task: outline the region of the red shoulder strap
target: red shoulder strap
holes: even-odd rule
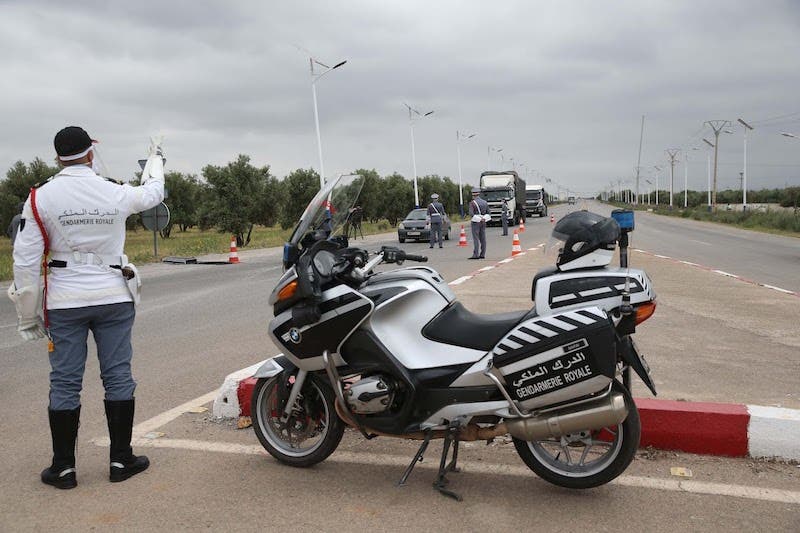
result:
[[[44,240],[44,250],[43,255],[47,256],[49,252],[49,238],[38,211],[35,200],[37,188],[31,188],[30,194],[32,213],[33,211],[34,218],[39,228]]]
[[[31,206],[34,217],[42,235],[44,242],[44,249],[42,259],[42,268],[44,275],[43,310],[43,316],[45,329],[49,331],[49,323],[46,304],[48,288],[48,269],[49,239],[48,235],[40,216],[36,204],[36,193],[37,189],[35,187],[31,189],[30,194]]]

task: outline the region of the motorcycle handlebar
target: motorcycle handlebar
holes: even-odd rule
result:
[[[387,246],[382,246],[381,252],[383,255],[383,262],[390,263],[401,263],[407,260],[419,262],[427,262],[428,258],[424,256],[408,254],[399,248]]]

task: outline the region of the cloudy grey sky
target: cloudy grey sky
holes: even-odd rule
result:
[[[706,155],[701,137],[712,138],[706,119],[731,119],[733,134],[722,134],[720,145],[720,187],[737,187],[742,163],[742,129],[735,121],[740,116],[757,128],[748,136],[748,188],[800,184],[800,1],[464,1],[220,2],[198,1],[78,2],[0,1],[0,111],[5,126],[0,145],[0,173],[17,161],[53,156],[52,137],[63,125],[82,125],[100,142],[101,154],[116,177],[129,179],[146,149],[149,134],[163,132],[169,169],[198,173],[205,164],[224,164],[243,152],[281,177],[296,168],[319,167],[307,56],[295,46],[306,48],[329,65],[347,58],[348,64],[319,80],[317,88],[325,170],[329,175],[363,167],[412,176],[409,122],[403,102],[435,114],[415,124],[417,171],[457,177],[456,130],[478,133],[461,147],[464,182],[474,184],[487,165],[487,146],[501,147],[505,156],[536,170],[529,182],[547,178],[584,195],[606,187],[612,179],[632,179],[637,161],[641,116],[646,115],[642,155],[643,177],[664,161],[666,148],[688,148],[690,189],[706,186]],[[676,182],[683,183],[683,165],[676,167]],[[797,139],[781,136],[781,131],[797,134]]]

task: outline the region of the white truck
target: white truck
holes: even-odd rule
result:
[[[525,210],[528,216],[532,216],[536,214],[540,217],[546,217],[548,211],[546,194],[542,185],[527,185],[525,195]]]
[[[510,218],[508,222],[510,226],[515,225],[520,219],[524,220],[526,215],[525,204],[525,183],[515,171],[486,171],[481,174],[480,181],[481,197],[487,201],[492,223],[500,224],[502,220],[502,205],[503,199],[507,200]]]

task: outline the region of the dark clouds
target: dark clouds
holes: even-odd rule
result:
[[[504,153],[575,190],[588,193],[607,185],[611,179],[630,179],[636,162],[641,114],[647,114],[642,164],[650,167],[663,161],[666,148],[701,144],[703,120],[718,118],[756,120],[800,110],[797,3],[664,2],[363,2],[0,2],[1,110],[7,133],[0,144],[0,167],[7,168],[16,160],[52,156],[52,134],[66,124],[82,124],[100,141],[105,161],[121,177],[131,176],[152,132],[164,132],[170,168],[197,173],[206,163],[223,164],[239,153],[249,153],[256,164],[270,164],[279,176],[299,167],[318,166],[307,58],[294,45],[305,47],[330,62],[348,58],[348,64],[317,83],[325,168],[329,174],[365,167],[411,175],[410,136],[403,101],[436,113],[415,126],[418,172],[456,176],[455,129],[475,131],[479,135],[462,149],[465,182],[473,183],[486,165],[487,145],[504,147]],[[785,120],[762,123],[749,139],[749,181],[752,187],[800,182],[799,141],[779,136],[780,130],[800,132],[800,114]],[[736,186],[741,158],[741,130],[721,141],[721,185]],[[705,156],[693,151],[689,178],[697,189],[705,182]]]

